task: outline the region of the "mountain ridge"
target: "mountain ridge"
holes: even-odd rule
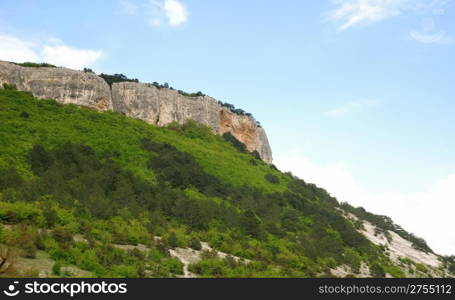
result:
[[[216,133],[222,135],[229,132],[245,145],[248,151],[253,152],[257,151],[262,160],[270,164],[273,160],[270,145],[265,131],[251,115],[237,114],[215,99],[205,95],[189,96],[172,89],[139,82],[116,82],[109,84],[101,77],[93,73],[52,66],[45,64],[38,67],[32,67],[25,63],[26,67],[13,63],[0,61],[0,86],[4,83],[16,85],[18,90],[31,92],[35,96],[39,98],[51,98],[65,104],[70,103],[87,107],[102,111],[110,110],[123,113],[130,117],[141,119],[153,125],[164,126],[174,122],[183,124],[190,119],[208,126]]]

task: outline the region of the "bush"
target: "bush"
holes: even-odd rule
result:
[[[20,117],[24,119],[27,119],[31,116],[26,112],[25,111],[21,113],[20,116]]]
[[[42,222],[42,218],[41,211],[37,207],[32,204],[21,202],[16,202],[12,203],[6,202],[0,202],[0,221],[4,223],[11,224],[16,224],[21,222],[38,223]]]
[[[74,240],[71,234],[61,227],[56,227],[56,228],[52,230],[52,236],[58,243],[66,245],[67,245]]]
[[[112,273],[115,277],[126,278],[138,278],[139,276],[138,272],[138,268],[134,266],[128,265],[117,265],[112,267]]]
[[[61,274],[61,264],[58,260],[57,262],[55,262],[52,268],[52,273],[56,276],[60,276]]]
[[[105,80],[109,85],[110,86],[115,83],[126,82],[134,82],[138,83],[140,81],[137,79],[131,79],[126,76],[122,74],[116,74],[110,75],[101,73],[103,74],[98,75]]]
[[[3,88],[6,90],[17,90],[17,88],[15,84],[13,84],[3,83]]]
[[[190,240],[189,244],[190,248],[194,249],[195,250],[201,250],[202,248],[202,246],[200,240],[195,237],[192,237]]]
[[[223,134],[223,138],[242,153],[247,153],[247,149],[245,144],[239,141],[232,133],[228,132],[227,132]]]
[[[279,184],[280,182],[280,180],[275,175],[268,173],[270,174],[266,174],[264,177],[267,181],[273,184]]]
[[[171,248],[175,248],[179,247],[179,241],[177,236],[175,232],[171,232],[167,240],[168,244]]]
[[[163,261],[162,260],[162,265],[163,267],[168,269],[170,273],[178,275],[182,275],[184,274],[183,269],[184,266],[178,259],[174,258],[170,258]]]
[[[202,97],[206,95],[204,94],[200,91],[199,91],[196,93],[188,93],[181,90],[178,90],[178,93],[184,96],[191,97]]]
[[[22,63],[17,63],[17,65],[24,67],[29,67],[38,68],[45,67],[52,68],[56,68],[56,66],[51,64],[45,63],[37,63],[29,62],[26,62]]]
[[[372,276],[376,278],[384,278],[386,274],[385,273],[384,269],[378,263],[374,263],[371,267],[370,269],[371,273]]]

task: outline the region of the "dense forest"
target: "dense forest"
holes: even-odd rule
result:
[[[225,260],[206,250],[201,261],[190,266],[190,271],[201,277],[322,277],[331,276],[330,270],[342,265],[350,266],[354,277],[365,263],[369,268],[372,276],[383,277],[387,274],[396,277],[406,276],[403,269],[389,259],[384,248],[373,244],[357,231],[359,225],[342,216],[341,209],[372,223],[385,232],[391,230],[413,242],[417,249],[432,253],[424,241],[408,233],[388,219],[339,202],[326,191],[290,174],[286,174],[261,161],[256,153],[250,153],[233,135],[215,136],[208,127],[192,122],[182,125],[174,123],[164,128],[154,127],[140,120],[128,118],[119,113],[108,112],[102,113],[73,105],[62,105],[53,100],[37,100],[29,93],[16,91],[14,86],[5,85],[0,91],[0,257],[5,262],[0,265],[0,276],[36,276],[39,270],[18,268],[14,262],[20,258],[35,259],[44,253],[54,261],[53,276],[76,276],[68,271],[62,271],[64,266],[75,266],[97,277],[172,277],[183,275],[183,263],[170,255],[169,250],[179,247],[201,250],[201,242],[208,243],[212,248],[230,254]],[[453,269],[453,259],[446,258],[445,263]],[[125,246],[144,245],[145,251]],[[424,266],[416,264],[416,269],[425,270]]]

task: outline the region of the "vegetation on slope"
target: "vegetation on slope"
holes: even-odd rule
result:
[[[192,122],[181,126],[173,124],[167,128],[160,128],[111,112],[100,113],[73,105],[62,105],[53,100],[36,100],[30,93],[16,91],[8,85],[0,93],[0,220],[3,226],[0,231],[0,251],[15,253],[20,256],[33,257],[37,250],[46,251],[58,264],[74,265],[92,272],[94,276],[143,277],[178,276],[182,274],[182,264],[169,256],[169,249],[176,247],[200,247],[200,241],[208,242],[215,249],[253,261],[249,264],[209,257],[190,267],[191,271],[206,277],[294,277],[329,276],[329,269],[348,264],[354,273],[360,272],[361,262],[367,263],[375,276],[384,276],[386,272],[398,277],[405,274],[384,255],[383,249],[372,244],[356,231],[354,225],[339,214],[339,203],[324,190],[297,178],[282,173],[247,153],[243,153],[222,137],[212,134],[209,128]],[[147,245],[145,253],[134,248],[122,249],[121,245],[140,245]],[[0,269],[0,274],[10,275],[12,271]]]
[[[14,63],[16,64],[23,67],[41,68],[44,67],[52,68],[56,68],[56,66],[48,63],[37,63],[29,62],[26,62],[22,63]]]

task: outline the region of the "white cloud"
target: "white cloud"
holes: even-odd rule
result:
[[[437,32],[433,33],[422,32],[414,30],[411,30],[409,34],[411,38],[412,39],[418,42],[428,44],[449,44],[453,42],[451,38],[447,35],[445,31],[441,30]]]
[[[187,8],[178,0],[150,0],[149,5],[150,3],[149,16],[150,14],[149,22],[151,25],[158,26],[164,23],[166,23],[171,26],[179,26],[187,22],[189,15]]]
[[[341,162],[327,165],[319,165],[313,162],[302,154],[297,152],[275,155],[275,164],[284,171],[289,171],[308,182],[314,183],[325,189],[340,201],[344,201],[356,206],[362,206],[371,212],[390,216],[398,224],[407,230],[425,239],[432,248],[438,253],[448,255],[455,255],[455,237],[452,232],[452,228],[455,228],[455,219],[452,215],[455,211],[455,174],[450,174],[445,178],[433,184],[431,188],[425,191],[417,191],[413,193],[401,193],[392,191],[381,193],[370,191],[360,185],[349,170],[345,163]]]
[[[366,100],[354,101],[348,102],[339,107],[331,109],[323,113],[326,115],[332,117],[338,117],[359,112],[365,109],[367,109],[377,105],[380,103],[378,100],[370,99]]]
[[[350,27],[364,23],[381,21],[401,14],[408,6],[412,0],[337,0],[333,2],[337,5],[337,8],[329,13],[328,19],[335,21],[342,24],[337,28],[341,31],[347,30]]]
[[[7,35],[0,35],[0,59],[6,61],[22,62],[29,61],[35,61],[39,60],[39,56],[34,49],[36,46],[35,44],[30,42],[21,40],[15,37]]]
[[[69,68],[77,69],[81,69],[85,67],[92,66],[95,62],[99,60],[102,55],[101,51],[88,50],[78,49],[63,45],[57,46],[47,46],[47,45],[42,48],[41,55],[43,61],[60,66],[65,66]]]
[[[394,17],[398,16],[406,12],[415,12],[421,14],[430,13],[434,15],[441,15],[445,13],[444,6],[449,2],[446,0],[332,0],[337,7],[328,14],[327,19],[335,22],[339,24],[338,29],[340,31],[344,31],[354,26],[382,21]]]
[[[19,62],[44,62],[75,69],[80,69],[93,66],[102,56],[104,52],[100,51],[82,49],[68,46],[64,44],[58,39],[53,38],[48,40],[45,42],[32,42],[20,39],[10,35],[0,35],[0,60]]]
[[[186,22],[188,18],[188,13],[186,9],[183,5],[183,4],[176,0],[166,0],[165,3],[164,8],[169,21],[169,24],[173,26],[178,26]]]

